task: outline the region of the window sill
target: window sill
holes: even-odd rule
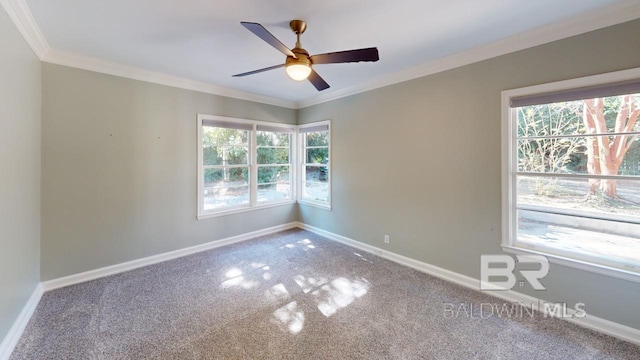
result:
[[[288,200],[284,201],[264,204],[265,205],[259,205],[252,207],[243,207],[226,210],[219,211],[214,213],[206,213],[197,215],[197,220],[201,220],[218,217],[249,212],[276,207],[287,205],[295,204],[295,200]]]
[[[305,205],[322,209],[330,211],[332,211],[332,207],[331,206],[306,200],[298,200],[297,202],[302,205]]]
[[[507,253],[521,255],[541,255],[546,257],[552,263],[572,268],[586,271],[619,279],[640,283],[640,273],[607,266],[561,256],[542,251],[535,250],[507,245],[502,245],[502,249]]]

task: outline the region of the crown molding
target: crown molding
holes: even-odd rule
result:
[[[61,65],[143,81],[190,90],[244,100],[294,109],[298,107],[296,102],[234,89],[176,76],[151,71],[135,67],[102,60],[51,48],[45,38],[25,0],[0,0],[0,3],[26,41],[41,61]]]
[[[140,68],[94,58],[54,49],[50,49],[41,61],[49,63],[102,73],[137,80],[163,85],[233,98],[294,109],[296,108],[296,103],[292,101],[267,96],[220,86],[209,83],[152,71],[147,70]]]
[[[298,109],[342,98],[383,87],[441,72],[507,54],[585,33],[640,18],[640,3],[636,0],[628,0],[613,5],[570,18],[566,20],[518,34],[445,57],[421,64],[408,69],[398,71],[391,74],[378,77],[366,83],[342,89],[297,102]]]
[[[380,76],[366,83],[337,90],[300,101],[292,101],[225,87],[209,83],[147,70],[50,48],[31,12],[25,0],[0,0],[1,4],[27,42],[41,61],[112,75],[200,92],[288,108],[299,109],[414,79],[441,72],[488,59],[614,25],[640,18],[640,3],[636,0],[626,0],[616,4],[567,19],[563,21],[511,36],[500,40],[386,75]]]
[[[39,59],[42,60],[44,55],[50,48],[44,36],[34,18],[25,0],[0,0],[0,3],[14,23],[16,27]]]

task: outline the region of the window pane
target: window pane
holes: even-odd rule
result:
[[[329,144],[329,132],[327,131],[320,131],[318,132],[312,132],[306,133],[305,140],[306,138],[306,145],[309,146],[328,146]]]
[[[205,188],[216,187],[241,186],[248,185],[249,179],[249,169],[246,167],[239,168],[226,168],[204,169],[204,182]]]
[[[559,254],[566,253],[585,257],[602,264],[615,263],[631,266],[640,267],[640,181],[625,181],[524,177],[518,177],[517,213],[518,217],[517,242],[530,246],[550,248]],[[604,194],[602,189],[614,187],[618,198],[612,198]],[[595,193],[590,193],[590,189],[595,189]]]
[[[329,148],[313,148],[311,149],[306,149],[306,159],[307,163],[327,164],[329,160]]]
[[[329,202],[329,186],[328,182],[329,178],[328,170],[328,166],[306,166],[305,169],[304,179],[302,193],[303,199],[324,202]]]
[[[278,183],[290,181],[290,166],[258,166],[258,184],[271,183],[278,182]]]
[[[303,183],[303,199],[309,200],[327,202],[329,201],[329,187],[328,183]]]
[[[257,146],[289,146],[290,142],[290,138],[291,134],[287,133],[281,133],[262,131],[257,131]]]
[[[518,137],[575,135],[586,134],[602,134],[613,132],[640,131],[640,122],[636,122],[632,128],[616,127],[616,117],[620,111],[630,104],[625,101],[625,96],[614,96],[598,99],[590,99],[520,107],[516,108],[518,125]],[[633,106],[637,108],[640,101],[640,94],[631,94],[628,98]],[[593,117],[584,117],[585,112],[593,115]]]
[[[305,182],[318,182],[327,183],[329,177],[328,166],[305,166]]]
[[[240,186],[238,187],[232,187],[212,188],[204,190],[204,210],[208,210],[219,209],[227,207],[232,207],[245,205],[249,204],[249,186]]]
[[[268,184],[258,185],[258,197],[257,199],[258,203],[287,200],[291,198],[291,187],[290,183],[286,182],[279,182],[276,184]]]
[[[249,131],[206,126],[203,126],[203,155],[204,165],[227,165],[248,164],[248,145]]]
[[[289,147],[285,148],[257,148],[257,156],[258,164],[289,164]]]
[[[625,224],[626,231],[614,231],[619,225],[615,222],[609,222],[573,216],[562,216],[519,210],[518,215],[518,235],[516,243],[529,247],[533,247],[537,250],[542,250],[563,256],[567,256],[590,261],[600,264],[624,268],[635,271],[640,270],[640,238],[636,234],[640,234],[640,225]],[[589,228],[578,228],[570,224],[590,222],[595,226]],[[605,231],[594,227],[598,224],[602,224]]]
[[[629,135],[622,135],[610,136],[604,135],[602,136],[567,138],[550,138],[530,140],[518,139],[518,171],[529,172],[541,172],[567,174],[616,175],[627,175],[640,176],[640,138],[634,139]],[[622,149],[622,146],[628,147],[621,163],[617,166],[618,162],[614,160],[616,151],[600,152],[600,149]],[[602,169],[601,162],[610,165]],[[589,167],[590,158],[594,166]]]
[[[203,126],[203,145],[220,146],[231,145],[233,146],[248,145],[249,131],[245,130],[232,129],[216,127]]]

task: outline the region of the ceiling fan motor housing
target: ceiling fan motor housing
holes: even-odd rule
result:
[[[294,58],[290,56],[287,56],[286,61],[286,66],[297,64],[301,65],[305,65],[309,67],[311,67],[312,63],[308,52],[304,49],[296,47],[297,48],[295,48],[291,50],[295,55],[296,53],[297,58]]]

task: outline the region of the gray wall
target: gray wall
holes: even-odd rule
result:
[[[0,6],[0,44],[2,51],[0,58],[0,163],[2,167],[0,175],[0,343],[8,331],[39,282],[40,242],[40,125],[41,69],[39,61],[7,15],[4,9]]]
[[[640,20],[627,23],[395,85],[302,109],[299,113],[299,123],[332,119],[333,212],[303,205],[299,207],[299,221],[478,279],[480,254],[501,254],[501,91],[509,89],[636,67],[640,66]],[[640,312],[637,307],[640,296],[640,284],[601,276],[552,264],[551,271],[545,280],[546,292],[525,291],[529,294],[550,301],[585,302],[588,313],[640,329]],[[383,244],[383,234],[391,235],[390,245]]]
[[[42,277],[43,281],[203,243],[297,220],[295,205],[287,205],[253,212],[196,221],[196,114],[201,113],[294,124],[297,114],[295,110],[227,98],[49,64],[43,64],[42,101],[43,106],[42,129]]]
[[[189,91],[48,64],[42,64],[42,241],[41,277],[43,281],[297,220],[464,274],[478,278],[480,253],[500,253],[500,94],[502,90],[640,66],[640,20],[580,36],[297,111]],[[333,119],[333,211],[291,205],[200,221],[196,221],[196,112],[288,123]],[[23,137],[14,134],[1,144],[11,166],[35,165],[17,175],[6,170],[1,181],[17,188],[7,196],[20,196],[21,221],[15,221],[16,201],[3,201],[2,221],[11,221],[13,233],[2,236],[22,240],[9,242],[8,262],[13,270],[0,273],[3,288],[15,288],[16,298],[2,296],[1,310],[13,318],[37,281],[38,264],[26,255],[37,255],[38,203],[37,195],[38,133],[37,113],[39,72],[29,67],[37,62],[6,17],[1,20],[3,43],[18,44],[10,57],[2,56],[2,72],[19,84],[0,85],[3,97],[27,91],[14,106],[30,120],[19,124]],[[528,293],[552,301],[585,302],[589,313],[640,329],[640,315],[634,307],[640,294],[640,285],[558,266],[553,266],[546,280],[547,293]],[[382,244],[383,234],[391,234],[391,245]],[[3,116],[3,128],[17,125]],[[24,271],[15,271],[15,266],[25,266]]]

